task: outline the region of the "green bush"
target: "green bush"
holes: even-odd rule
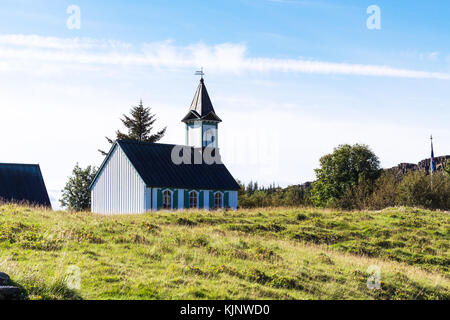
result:
[[[369,207],[369,200],[371,195],[374,188],[374,181],[369,181],[364,179],[355,185],[348,186],[343,195],[341,195],[339,199],[336,199],[334,203],[334,207],[350,210],[361,210]]]
[[[422,207],[432,209],[437,209],[450,210],[450,176],[441,172],[435,172],[432,177],[422,172],[413,172],[404,176],[398,188],[398,204],[401,205]]]
[[[398,186],[400,181],[393,172],[389,171],[385,171],[375,182],[375,187],[373,193],[369,196],[368,203],[368,208],[375,209],[381,209],[389,207],[397,206],[398,190]]]

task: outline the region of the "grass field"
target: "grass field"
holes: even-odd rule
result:
[[[6,271],[29,299],[450,299],[449,249],[450,245],[450,213],[407,208],[394,208],[370,212],[340,212],[325,210],[293,208],[260,209],[219,212],[188,211],[150,213],[142,215],[101,216],[89,213],[74,213],[56,212],[3,204],[0,208],[0,271]],[[77,290],[68,289],[67,283],[69,266],[77,266],[81,273],[81,288]],[[381,272],[381,289],[368,289],[369,266],[377,266]]]

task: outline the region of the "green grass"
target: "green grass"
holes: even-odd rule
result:
[[[407,208],[395,208],[370,212],[338,212],[327,210],[292,208],[260,209],[219,212],[194,211],[149,213],[144,215],[101,216],[89,213],[74,213],[56,212],[4,204],[0,209],[0,270],[9,273],[15,283],[23,289],[24,296],[33,299],[450,299],[449,257],[450,235],[450,213]],[[71,290],[67,284],[67,268],[75,265],[81,270],[81,290]],[[381,269],[381,290],[372,290],[367,287],[368,269],[373,264]]]

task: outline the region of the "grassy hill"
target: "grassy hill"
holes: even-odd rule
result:
[[[236,212],[210,212],[196,211],[151,213],[142,215],[101,216],[88,213],[55,212],[12,205],[1,205],[0,210],[0,271],[7,272],[31,299],[450,299],[449,249],[450,245],[450,213],[404,208],[395,208],[371,212],[341,212],[300,208],[240,210]],[[70,290],[65,283],[67,269],[74,264],[81,272],[81,290]],[[367,287],[368,269],[373,264],[381,269],[381,290],[372,290]]]

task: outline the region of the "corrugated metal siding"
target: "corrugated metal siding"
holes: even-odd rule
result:
[[[231,209],[237,209],[238,203],[238,192],[236,191],[230,191],[229,194],[229,205]]]
[[[203,197],[203,208],[207,210],[209,210],[210,206],[209,205],[209,195],[210,191],[206,190],[204,190],[202,191]]]
[[[158,208],[158,189],[156,188],[152,188],[152,210],[157,210]]]
[[[151,211],[152,209],[152,189],[147,187],[145,190],[145,211]]]
[[[136,213],[144,213],[146,210],[146,202],[149,201],[144,183],[118,144],[116,147],[105,164],[96,181],[92,188],[92,212],[99,213],[113,214]]]
[[[184,191],[186,190],[182,189],[178,189],[178,209],[182,209],[186,208],[184,204],[185,204],[185,200],[184,195],[185,195]]]

